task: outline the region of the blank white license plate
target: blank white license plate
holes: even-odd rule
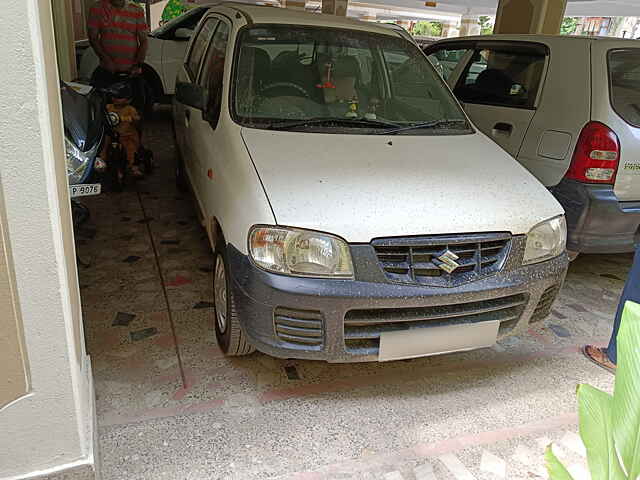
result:
[[[381,333],[379,355],[378,361],[382,362],[387,361],[413,358],[465,351],[493,346],[496,343],[500,321],[491,321],[470,324],[423,328]]]
[[[75,197],[86,196],[97,195],[101,193],[101,184],[88,184],[70,185],[70,195],[72,198]]]

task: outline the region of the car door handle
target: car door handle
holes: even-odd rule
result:
[[[492,132],[495,136],[496,134],[501,135],[503,135],[510,136],[513,130],[513,125],[507,123],[501,122],[494,124],[494,126]]]

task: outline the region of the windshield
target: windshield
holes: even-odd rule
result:
[[[271,25],[246,28],[240,34],[237,48],[232,110],[236,121],[243,125],[258,128],[282,128],[335,133],[377,133],[381,129],[396,128],[402,135],[426,135],[471,133],[470,127],[462,111],[426,58],[415,45],[400,37],[361,31],[287,25]]]

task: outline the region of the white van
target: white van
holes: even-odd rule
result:
[[[194,193],[216,257],[214,277],[215,317],[212,321],[220,347],[229,355],[247,354],[255,349],[277,357],[319,359],[335,362],[401,359],[492,346],[498,338],[518,332],[547,316],[567,271],[566,230],[562,208],[549,192],[530,174],[470,123],[456,100],[419,48],[392,29],[344,18],[228,2],[210,9],[197,28],[175,87],[174,124],[181,159],[177,169],[178,182],[188,184]]]
[[[565,209],[568,226],[568,250],[577,253],[620,253],[633,251],[640,224],[640,41],[628,39],[547,35],[490,35],[439,41],[424,50],[431,60],[445,65],[444,76],[473,122],[547,186]]]

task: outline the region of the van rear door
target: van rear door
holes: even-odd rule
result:
[[[592,95],[593,101],[592,120],[604,123],[616,133],[620,143],[620,155],[614,191],[618,199],[622,202],[640,201],[640,47],[635,47],[631,41],[615,41],[604,40],[592,42]]]

